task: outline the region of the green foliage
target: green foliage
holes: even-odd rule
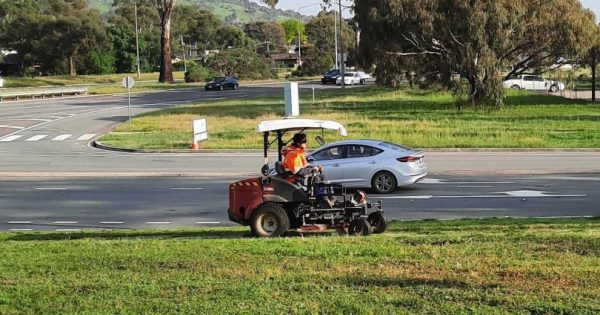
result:
[[[212,70],[199,65],[197,65],[190,68],[188,68],[188,70],[185,74],[185,82],[206,82],[219,75],[220,74]]]
[[[281,22],[281,25],[285,31],[285,40],[287,44],[296,43],[299,35],[301,42],[305,42],[307,39],[305,31],[305,25],[300,21],[296,19],[289,19]]]
[[[319,75],[323,73],[332,68],[334,61],[331,52],[325,52],[314,48],[303,51],[303,64],[296,71],[292,72],[292,75],[301,77],[306,76],[314,76]]]
[[[115,62],[116,60],[114,51],[110,50],[94,50],[87,55],[83,63],[84,66],[80,69],[79,68],[79,73],[88,75],[93,74],[99,74],[99,75],[115,73]]]
[[[214,36],[214,42],[222,49],[237,48],[241,48],[245,46],[244,39],[244,34],[243,30],[238,27],[231,25],[223,25],[216,30]]]
[[[364,63],[385,63],[388,58],[415,59],[419,60],[411,63],[400,61],[397,65],[418,67],[405,69],[430,78],[438,77],[439,83],[449,86],[451,73],[457,73],[471,84],[468,94],[471,104],[497,108],[501,106],[504,92],[500,85],[506,77],[526,71],[531,68],[546,69],[562,57],[574,59],[587,52],[593,41],[592,33],[596,28],[593,16],[588,10],[584,10],[579,1],[563,0],[549,1],[541,4],[537,1],[517,0],[477,1],[463,0],[422,1],[410,0],[389,1],[383,0],[355,0],[356,20],[361,27],[360,50]],[[383,72],[392,76],[403,70],[397,67],[396,71]],[[511,70],[504,76],[500,73],[506,68]],[[378,77],[382,81],[395,81]],[[418,69],[426,64],[425,71]]]
[[[206,65],[209,68],[224,75],[228,75],[240,78],[241,79],[261,79],[276,78],[277,73],[270,63],[262,56],[257,55],[254,51],[242,48],[232,49],[223,50],[218,54],[209,58]]]
[[[268,53],[278,53],[284,51],[285,45],[286,44],[285,31],[281,25],[275,22],[252,22],[244,25],[244,31],[247,37],[254,39],[258,43],[263,43],[257,46],[257,51],[263,54]],[[268,51],[267,52],[267,40],[268,42]]]

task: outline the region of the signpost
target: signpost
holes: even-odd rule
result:
[[[131,88],[135,85],[135,81],[132,77],[128,76],[124,78],[122,82],[123,86],[128,89],[128,109],[129,123],[131,123]]]
[[[198,142],[200,142],[208,139],[208,135],[207,124],[205,117],[201,119],[193,121],[193,129],[194,135],[193,140],[192,147],[193,151],[198,149]]]

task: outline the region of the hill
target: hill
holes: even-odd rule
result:
[[[226,21],[234,23],[244,23],[252,21],[261,21],[274,20],[293,19],[297,19],[297,12],[290,10],[282,10],[278,9],[272,10],[270,8],[245,0],[181,0],[177,2],[177,6],[186,5],[197,5],[211,12]],[[88,4],[102,13],[106,13],[110,11],[113,0],[88,0]]]

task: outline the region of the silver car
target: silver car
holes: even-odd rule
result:
[[[387,142],[371,140],[346,140],[328,144],[308,155],[307,160],[314,165],[323,166],[325,178],[334,183],[343,183],[348,187],[371,188],[377,193],[385,194],[393,192],[397,187],[409,185],[424,179],[427,175],[427,168],[424,158],[424,152],[414,150],[410,148]]]

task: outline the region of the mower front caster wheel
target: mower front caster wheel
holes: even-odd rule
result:
[[[252,214],[250,222],[250,227],[253,235],[260,237],[277,237],[284,236],[287,231],[289,230],[290,226],[289,218],[284,208],[277,204],[267,203],[261,206]]]
[[[375,234],[379,234],[384,232],[387,228],[387,222],[382,213],[380,212],[374,212],[370,214],[369,215],[367,221],[371,224],[372,228],[372,232]]]
[[[372,232],[372,227],[368,220],[364,218],[358,218],[350,222],[348,230],[349,235],[354,236],[367,236],[371,234]]]

